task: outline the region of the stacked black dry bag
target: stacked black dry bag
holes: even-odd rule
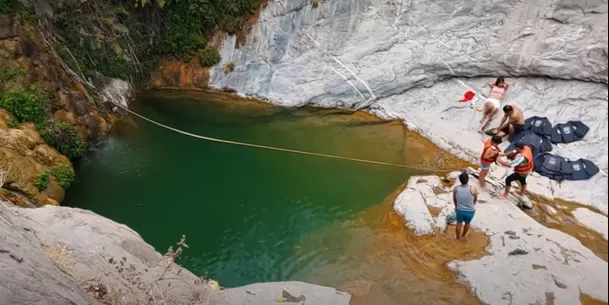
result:
[[[590,178],[599,172],[599,168],[592,162],[586,159],[580,159],[572,161],[557,155],[551,154],[553,144],[563,143],[564,144],[574,142],[582,139],[589,132],[589,127],[580,121],[569,121],[565,123],[552,126],[551,122],[545,117],[534,116],[525,120],[525,126],[524,131],[514,135],[509,139],[511,145],[505,150],[514,150],[514,143],[521,143],[527,145],[532,148],[534,159],[534,171],[541,175],[557,181],[570,180],[585,180]]]

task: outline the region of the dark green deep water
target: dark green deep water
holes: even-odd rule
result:
[[[181,135],[135,118],[138,129],[114,135],[76,164],[77,180],[69,189],[64,205],[88,209],[132,228],[162,254],[185,233],[189,247],[182,256],[181,264],[195,273],[218,280],[224,288],[264,281],[307,279],[309,271],[333,264],[335,268],[345,254],[341,249],[343,242],[353,244],[353,235],[346,234],[348,229],[325,229],[334,223],[347,221],[359,212],[377,205],[413,173],[403,169],[329,159],[209,142]],[[248,102],[207,100],[203,97],[191,98],[177,95],[148,97],[137,102],[133,109],[155,120],[193,133],[233,140],[392,162],[403,162],[403,135],[388,133],[384,124],[339,111],[309,108],[289,109]],[[310,240],[321,240],[312,246]],[[318,238],[310,234],[324,234]]]

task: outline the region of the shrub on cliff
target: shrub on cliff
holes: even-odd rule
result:
[[[34,183],[34,184],[39,191],[42,191],[46,189],[48,185],[49,181],[49,174],[45,172],[44,173],[40,173],[37,177]]]
[[[221,60],[221,56],[215,47],[209,45],[199,53],[199,58],[201,66],[212,66],[220,62]]]
[[[75,127],[64,121],[48,120],[39,131],[46,143],[53,146],[62,154],[71,159],[82,156],[85,151],[85,144],[80,135]]]
[[[3,107],[15,116],[19,122],[26,122],[28,121],[36,123],[37,125],[42,124],[46,121],[47,111],[47,98],[45,94],[34,86],[30,86],[29,89],[15,88],[2,93],[0,97],[0,107]]]
[[[57,182],[62,188],[67,189],[74,180],[75,178],[75,173],[73,167],[69,164],[60,164],[51,168],[50,173],[55,178]]]
[[[197,55],[205,54],[202,65],[210,66],[219,62],[220,55],[212,46],[208,46],[206,38],[216,30],[222,30],[232,33],[243,29],[244,16],[255,12],[262,0],[192,0],[172,1],[160,0],[156,1],[142,0],[125,1],[103,0],[96,1],[58,0],[55,24],[64,40],[62,46],[58,46],[57,52],[71,69],[84,76],[91,76],[98,72],[106,76],[126,78],[133,77],[145,80],[149,70],[153,68],[158,57],[188,60]]]
[[[0,14],[6,14],[11,12],[12,8],[12,0],[0,0]]]

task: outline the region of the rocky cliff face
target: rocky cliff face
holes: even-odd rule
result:
[[[0,15],[0,92],[33,88],[44,93],[48,120],[65,123],[75,129],[77,135],[84,143],[97,141],[107,134],[116,118],[109,109],[95,102],[81,83],[73,80],[64,69],[42,37],[33,20],[27,20],[22,12]],[[2,185],[0,192],[4,197],[20,205],[41,204],[56,204],[63,200],[65,185],[57,182],[53,175],[47,175],[53,167],[62,164],[69,164],[69,160],[52,146],[48,145],[40,135],[41,130],[31,123],[25,122],[20,124],[17,117],[2,109],[0,113],[0,174]],[[34,1],[41,16],[53,12],[44,5],[46,1]],[[37,185],[37,179],[46,175],[48,183]]]
[[[247,95],[293,106],[308,104],[358,108],[367,107],[381,116],[402,119],[443,148],[472,161],[476,161],[482,144],[476,131],[479,114],[457,101],[466,90],[474,90],[479,96],[487,94],[485,84],[495,76],[506,76],[512,85],[504,102],[519,106],[527,116],[538,115],[547,116],[554,123],[561,123],[579,118],[592,128],[584,141],[557,148],[556,152],[568,158],[584,157],[595,162],[607,173],[607,24],[608,1],[547,0],[530,2],[505,0],[461,1],[391,0],[288,1],[278,0],[267,3],[268,7],[262,11],[259,22],[251,31],[244,46],[239,47],[235,36],[226,36],[221,49],[223,60],[210,71],[210,85],[219,88],[230,88]],[[607,214],[607,175],[600,174],[588,181],[558,185],[545,179],[534,179],[537,186],[530,190],[550,197],[559,197],[595,205]],[[227,74],[224,67],[230,63],[235,69]]]

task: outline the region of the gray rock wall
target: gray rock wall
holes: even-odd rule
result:
[[[312,103],[326,105],[342,104],[346,105],[361,104],[363,99],[352,86],[345,81],[344,76],[359,90],[365,99],[373,96],[384,97],[400,93],[417,86],[428,86],[447,78],[503,75],[510,76],[545,76],[558,79],[574,79],[607,84],[607,1],[551,0],[528,1],[490,0],[475,1],[375,0],[321,0],[318,8],[313,8],[309,0],[274,0],[262,12],[259,23],[254,27],[245,46],[236,50],[235,37],[228,38],[222,47],[223,62],[212,70],[211,84],[220,87],[229,87],[246,94],[291,104]],[[235,62],[235,72],[224,74],[223,63]]]
[[[525,116],[539,115],[546,116],[554,123],[563,123],[569,120],[581,120],[592,128],[585,140],[556,148],[556,152],[572,160],[582,156],[595,162],[607,173],[608,1],[550,0],[529,1],[491,0],[468,1],[386,0],[321,0],[315,9],[309,0],[274,0],[262,11],[259,22],[253,28],[244,46],[237,48],[236,37],[227,36],[221,46],[222,62],[211,70],[211,85],[220,88],[230,88],[249,96],[266,99],[273,103],[295,106],[309,104],[332,107],[368,108],[385,117],[404,120],[440,146],[471,161],[476,161],[482,144],[476,131],[480,114],[457,102],[466,90],[475,90],[479,96],[489,93],[484,84],[498,76],[505,76],[512,85],[504,102],[516,105],[525,111]],[[597,206],[607,214],[607,176],[601,174],[589,181],[558,185],[546,179],[537,179],[535,191],[551,197],[559,197]],[[222,71],[227,62],[235,63],[235,70],[227,74]]]

